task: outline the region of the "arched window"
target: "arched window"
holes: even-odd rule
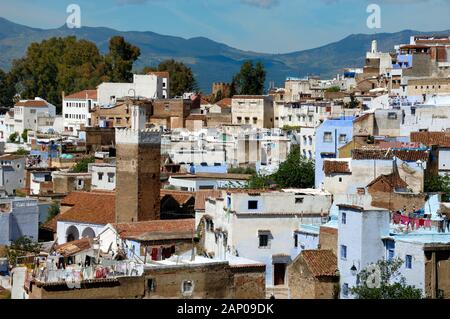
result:
[[[70,241],[78,240],[79,238],[79,233],[78,229],[74,226],[71,226],[67,228],[66,234],[67,242],[72,242]]]
[[[87,238],[85,237],[93,238],[95,237],[95,233],[93,229],[89,227],[87,227],[83,230],[82,234],[82,238]]]

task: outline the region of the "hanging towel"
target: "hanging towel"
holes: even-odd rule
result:
[[[153,261],[156,261],[157,259],[158,252],[158,248],[152,248],[151,256]]]
[[[428,219],[424,221],[424,227],[427,228],[431,228],[431,220]]]
[[[406,216],[401,216],[401,224],[403,225],[407,225],[409,222],[409,218]]]

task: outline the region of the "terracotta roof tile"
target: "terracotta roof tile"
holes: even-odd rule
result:
[[[162,199],[167,196],[171,196],[172,197],[181,205],[183,205],[187,203],[190,199],[195,198],[195,193],[193,192],[180,191],[164,189],[160,189],[160,195],[161,199]]]
[[[380,181],[383,181],[388,184],[391,188],[395,189],[400,188],[405,188],[409,185],[397,174],[399,173],[390,173],[392,174],[385,175],[381,175],[379,176],[366,186],[371,186]]]
[[[201,210],[205,210],[205,203],[208,198],[211,197],[215,198],[220,196],[221,195],[221,191],[217,190],[200,190],[195,193],[195,204],[194,208],[196,211]]]
[[[78,240],[69,242],[55,247],[56,252],[60,253],[61,254],[66,257],[71,256],[78,253],[86,250],[91,248],[94,241],[90,238],[83,238]]]
[[[146,74],[149,75],[157,75],[155,76],[160,77],[169,78],[170,77],[170,73],[166,71],[153,71]]]
[[[47,107],[48,105],[49,104],[45,101],[41,100],[25,100],[23,101],[19,101],[19,102],[15,104],[15,106],[32,107]]]
[[[337,258],[335,254],[334,254],[332,250],[303,250],[301,254],[306,264],[312,273],[315,277],[332,276],[336,276],[338,269],[337,262]]]
[[[361,148],[362,149],[354,149],[352,152],[352,158],[355,160],[367,160],[371,159],[382,160],[388,160],[393,159],[394,156],[404,161],[408,161],[409,162],[421,160],[423,162],[428,162],[430,154],[428,150],[386,150],[369,148],[365,149]]]
[[[420,148],[420,143],[414,142],[409,143],[401,142],[395,142],[383,141],[379,141],[375,146],[380,149],[386,149],[386,150],[391,148],[392,149],[399,148],[397,149],[404,148],[410,148],[408,149]]]
[[[324,161],[323,169],[326,175],[328,176],[334,173],[351,173],[349,166],[349,163],[345,161]]]
[[[215,103],[222,108],[229,107],[231,107],[232,101],[232,99],[230,98],[225,98],[221,100]]]
[[[85,90],[78,92],[68,95],[63,98],[66,100],[71,100],[69,99],[76,100],[83,100],[90,99],[97,100],[97,90]]]
[[[74,206],[64,213],[60,214],[56,217],[56,221],[50,221],[46,227],[50,227],[52,223],[56,223],[58,221],[63,221],[82,222],[92,224],[105,225],[115,221],[115,193],[109,192],[80,192],[76,191],[70,193],[61,201],[61,205],[70,206]]]
[[[443,147],[450,147],[450,133],[444,132],[411,132],[410,136],[412,142],[416,142],[429,146],[437,145]]]
[[[181,219],[177,220],[158,220],[142,222],[128,223],[113,223],[112,225],[116,230],[119,234],[121,238],[136,237],[141,236],[147,233],[181,233],[194,232],[195,223],[195,219]]]

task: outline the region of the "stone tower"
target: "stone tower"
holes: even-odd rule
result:
[[[116,223],[156,220],[160,218],[160,172],[161,132],[148,129],[135,129],[116,129],[116,172],[117,176],[116,183]]]

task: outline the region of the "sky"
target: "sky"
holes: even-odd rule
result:
[[[450,29],[450,21],[448,17],[450,10],[450,0],[69,0],[0,0],[0,16],[17,23],[39,28],[56,28],[63,25],[69,15],[66,11],[69,4],[77,4],[81,10],[81,22],[83,26],[98,26],[112,28],[123,31],[148,31],[187,38],[203,36],[239,49],[269,53],[284,53],[312,48],[337,41],[351,34],[362,33],[369,34],[385,32],[395,32],[407,29],[422,31],[440,31]],[[369,4],[376,4],[380,7],[381,28],[372,29],[367,26],[367,19],[373,12],[366,12]]]

